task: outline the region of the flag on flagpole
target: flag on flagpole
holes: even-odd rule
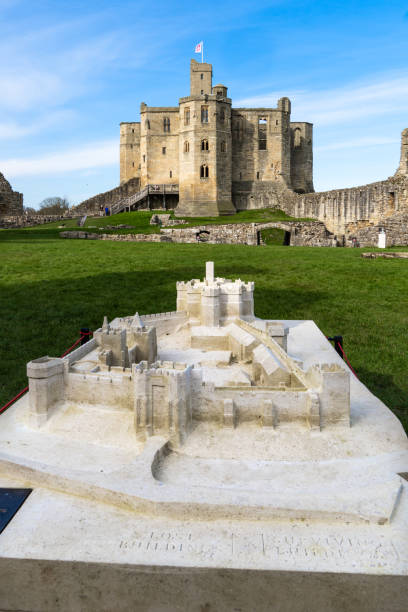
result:
[[[195,53],[201,53],[202,57],[202,64],[203,62],[203,41],[200,41],[195,47]]]

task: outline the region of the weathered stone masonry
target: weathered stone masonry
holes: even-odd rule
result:
[[[242,244],[251,246],[262,245],[261,230],[272,228],[281,228],[290,234],[289,243],[294,246],[337,246],[333,236],[328,232],[324,224],[319,222],[280,222],[214,225],[205,225],[182,228],[167,228],[161,229],[160,233],[148,234],[102,234],[80,231],[67,231],[59,233],[62,238],[79,238],[93,240],[102,240],[144,242],[203,243],[214,244]]]
[[[23,215],[23,194],[13,191],[9,183],[0,172],[0,219],[6,216],[17,215]]]
[[[178,213],[191,216],[229,214],[240,208],[257,207],[259,199],[256,195],[260,184],[268,185],[270,190],[283,188],[303,193],[313,191],[312,123],[291,122],[291,101],[285,97],[279,99],[276,108],[232,108],[225,85],[212,85],[212,65],[192,60],[190,68],[190,95],[179,99],[179,105],[174,107],[151,107],[142,102],[140,109],[141,121],[120,123],[120,183],[139,177],[141,188],[151,184],[179,184]]]
[[[132,189],[164,191],[168,186],[176,187],[173,200],[141,198],[143,191],[135,195],[133,208],[174,207],[178,199],[176,213],[180,216],[211,216],[249,209],[278,208],[297,218],[314,218],[325,224],[328,233],[336,236],[338,246],[348,246],[357,242],[377,245],[378,231],[385,227],[387,234],[387,244],[406,244],[403,216],[404,211],[408,212],[408,128],[402,132],[400,165],[395,175],[386,180],[362,186],[317,193],[313,191],[313,125],[306,122],[290,122],[291,104],[287,97],[279,99],[276,108],[232,108],[225,85],[212,85],[212,65],[192,60],[190,68],[190,95],[179,99],[179,105],[174,107],[151,107],[141,103],[141,121],[120,123],[120,173],[121,187],[84,202],[80,208],[84,212],[95,211],[96,206],[115,204],[129,210],[132,203],[118,202],[133,180]]]
[[[288,198],[281,198],[282,208],[291,215],[295,216],[316,218],[323,222],[329,230],[337,236],[339,243],[348,246],[353,237],[363,246],[376,245],[379,229],[384,228],[387,234],[387,246],[402,244],[407,244],[405,217],[408,213],[408,129],[404,129],[401,136],[401,155],[399,167],[395,175],[385,180],[363,186],[325,192],[300,195],[294,195]]]
[[[348,234],[349,223],[378,224],[383,222],[389,217],[408,209],[408,176],[396,175],[387,180],[370,184],[365,186],[299,196],[290,203],[291,214],[295,216],[316,218],[324,222],[329,230],[338,235]]]
[[[98,194],[82,202],[74,210],[79,214],[98,214],[104,211],[105,206],[106,207],[110,208],[117,200],[131,195],[139,191],[140,187],[140,178],[132,178],[112,190]]]

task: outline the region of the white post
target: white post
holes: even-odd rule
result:
[[[386,233],[384,229],[383,229],[379,232],[378,237],[378,248],[386,248]]]
[[[213,261],[209,261],[207,262],[206,263],[206,280],[209,282],[214,282],[214,263]]]
[[[202,64],[203,62],[203,50],[204,44],[203,41],[201,46],[202,56]]]

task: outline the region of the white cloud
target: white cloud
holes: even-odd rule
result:
[[[119,31],[96,34],[87,32],[85,24],[78,20],[61,22],[39,28],[24,29],[18,34],[13,33],[0,39],[0,109],[13,112],[28,110],[36,111],[53,107],[73,99],[93,87],[103,71],[119,59],[127,42]],[[84,36],[80,36],[81,28],[85,29]]]
[[[18,177],[38,175],[50,175],[101,167],[113,166],[118,164],[119,157],[118,140],[110,140],[91,143],[80,147],[35,158],[17,158],[0,160],[0,164],[3,174],[11,178]]]
[[[336,141],[330,144],[313,147],[315,152],[331,151],[345,149],[350,149],[372,147],[382,146],[392,144],[399,144],[399,140],[392,138],[380,138],[361,137],[363,138],[354,139],[346,141],[340,142]]]
[[[33,119],[24,123],[18,123],[15,121],[0,123],[0,140],[12,140],[38,133],[62,121],[66,123],[71,120],[75,113],[72,111],[66,110],[62,110],[49,113],[41,117]]]
[[[396,74],[387,74],[362,84],[351,83],[343,87],[312,92],[307,91],[275,92],[244,99],[237,101],[236,106],[256,106],[275,107],[278,98],[286,95],[292,99],[292,119],[297,120],[305,120],[321,126],[351,122],[366,117],[370,117],[393,113],[408,113],[408,72]]]
[[[0,108],[15,111],[21,111],[42,105],[54,105],[63,100],[66,95],[66,91],[61,78],[51,73],[27,68],[29,69],[17,70],[7,72],[2,69],[0,80],[0,88],[1,92],[0,103]]]

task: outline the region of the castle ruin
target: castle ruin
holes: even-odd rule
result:
[[[174,107],[151,107],[142,102],[140,109],[141,121],[120,123],[120,184],[135,178],[140,178],[140,190],[150,185],[175,186],[173,193],[178,193],[177,214],[189,216],[203,216],[235,213],[237,209],[251,207],[251,200],[260,192],[290,189],[298,193],[308,193],[313,191],[312,123],[290,122],[291,102],[285,97],[279,99],[276,108],[233,108],[225,85],[212,85],[212,64],[190,61],[190,96],[179,98],[179,105]]]
[[[0,171],[0,218],[8,216],[17,216],[23,214],[23,194],[13,191],[9,183]]]
[[[291,101],[281,97],[275,109],[257,108],[232,108],[225,85],[212,85],[212,66],[191,60],[190,73],[191,90],[189,97],[181,98],[178,107],[149,107],[142,102],[140,123],[121,123],[120,150],[120,190],[131,183],[135,193],[137,180],[139,191],[117,203],[113,192],[109,192],[113,205],[112,212],[139,207],[175,208],[179,216],[209,216],[249,209],[278,208],[295,217],[312,218],[324,223],[335,244],[346,246],[357,244],[364,246],[377,244],[378,234],[385,229],[388,246],[408,243],[408,129],[403,130],[401,138],[401,160],[395,175],[385,180],[363,186],[313,193],[313,127],[311,123],[290,122]]]
[[[127,210],[146,209],[175,209],[176,216],[218,216],[250,209],[278,208],[295,218],[315,219],[325,226],[323,233],[319,230],[317,240],[310,240],[309,233],[300,243],[310,245],[369,246],[378,244],[378,237],[385,229],[387,246],[408,244],[408,128],[402,131],[400,164],[395,174],[387,179],[366,185],[315,193],[313,186],[313,127],[311,123],[290,121],[291,103],[286,96],[277,101],[277,108],[232,108],[225,85],[212,85],[212,64],[190,61],[190,95],[179,99],[178,107],[151,107],[141,102],[141,122],[123,122],[120,126],[120,185],[106,192],[93,196],[75,207],[75,214],[102,214],[107,207],[112,215]],[[22,195],[12,191],[10,186],[0,173],[0,217],[4,225],[6,215],[14,215],[21,226]],[[291,240],[290,244],[299,244],[299,240]]]

